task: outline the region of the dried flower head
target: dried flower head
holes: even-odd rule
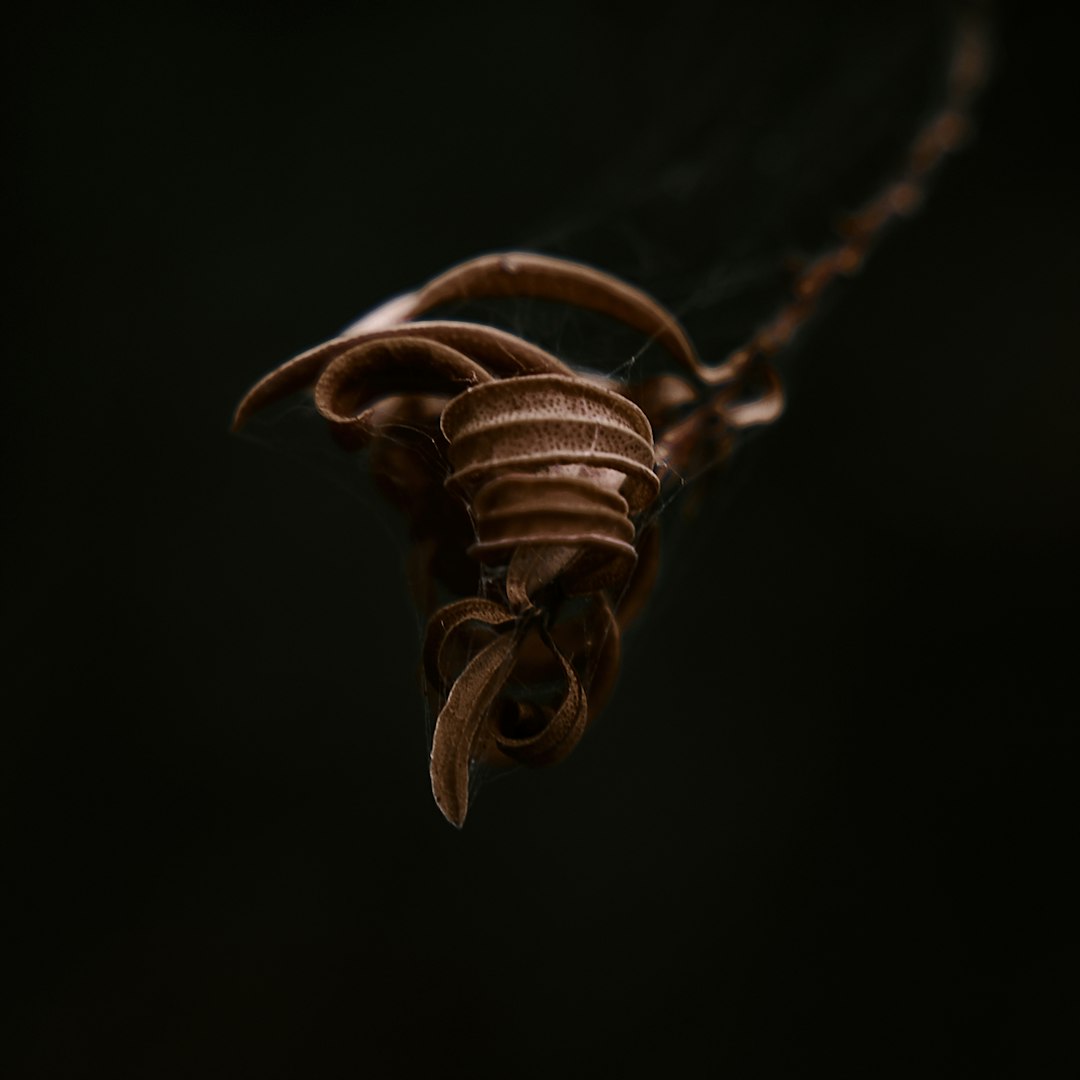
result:
[[[301,390],[313,391],[315,406],[344,448],[366,449],[378,488],[407,519],[411,539],[410,578],[417,603],[429,618],[423,649],[423,679],[436,718],[430,760],[433,795],[446,818],[459,827],[467,814],[471,773],[477,765],[548,764],[566,757],[608,698],[618,671],[621,633],[640,610],[654,583],[659,537],[649,512],[665,483],[725,458],[739,429],[774,421],[783,408],[781,385],[769,362],[807,320],[831,281],[857,271],[884,225],[918,205],[930,174],[963,136],[968,110],[985,71],[985,42],[976,22],[962,25],[945,104],[915,138],[901,172],[843,225],[836,244],[805,267],[795,280],[791,298],[748,342],[717,365],[704,364],[675,315],[643,291],[593,267],[532,253],[491,254],[458,265],[416,291],[386,302],[337,337],[285,363],[254,386],[235,412],[235,429],[270,402]],[[573,370],[559,358],[520,336],[479,323],[424,319],[441,304],[487,297],[536,297],[600,313],[627,325],[665,350],[671,370],[630,383]]]

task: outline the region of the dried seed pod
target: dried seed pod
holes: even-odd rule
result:
[[[914,139],[904,167],[864,206],[844,220],[836,244],[802,267],[787,303],[721,363],[704,364],[675,316],[642,290],[589,266],[525,252],[483,256],[452,268],[415,292],[387,301],[336,338],[293,359],[257,383],[237,408],[234,428],[275,398],[312,388],[317,409],[345,447],[368,449],[378,486],[408,519],[413,547],[410,572],[417,601],[430,616],[423,651],[424,683],[437,717],[430,759],[433,794],[447,819],[460,826],[467,814],[470,777],[477,764],[547,764],[568,754],[608,697],[618,669],[621,629],[640,611],[654,579],[658,553],[657,531],[646,515],[662,485],[727,457],[735,431],[775,420],[783,408],[782,388],[768,361],[804,326],[833,280],[857,271],[886,224],[918,206],[930,175],[963,137],[967,116],[986,69],[988,48],[980,21],[962,19],[945,103]],[[586,377],[536,345],[503,331],[474,323],[418,320],[441,303],[494,296],[536,297],[598,312],[635,329],[663,348],[678,369],[634,384]],[[460,598],[437,606],[440,589]]]
[[[571,372],[560,360],[519,337],[485,326],[450,322],[393,322],[451,297],[485,294],[546,296],[593,308],[660,336],[674,359],[694,372],[701,364],[676,318],[637,289],[589,267],[531,254],[485,257],[452,270],[423,290],[380,307],[346,334],[291,361],[258,383],[239,406],[235,426],[275,398],[311,385],[316,407],[344,447],[369,449],[378,485],[409,520],[414,544],[413,588],[425,609],[433,608],[434,577],[452,589],[463,581],[459,555],[484,565],[484,596],[446,604],[431,615],[425,648],[425,681],[436,717],[431,764],[433,791],[447,818],[460,825],[467,810],[470,769],[476,762],[540,764],[558,760],[571,750],[613,686],[619,655],[618,603],[624,592],[633,598],[626,614],[640,610],[658,556],[654,533],[639,568],[640,524],[660,489],[653,432],[648,415],[619,387]],[[668,380],[681,390],[651,395],[665,407],[688,400],[685,380]],[[418,457],[402,444],[405,431],[435,448],[435,457]]]

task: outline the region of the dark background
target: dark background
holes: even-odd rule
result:
[[[18,1004],[4,1015],[3,1046],[21,1076],[299,1076],[412,1074],[545,1076],[633,1066],[684,1073],[701,1062],[732,1075],[1066,1076],[1075,1068],[1075,896],[1077,735],[1074,722],[1077,344],[1073,46],[1042,12],[1002,13],[998,64],[971,145],[947,165],[922,214],[889,234],[862,276],[843,286],[789,361],[790,408],[781,422],[745,444],[689,520],[674,506],[660,587],[627,651],[616,697],[573,757],[555,770],[517,773],[483,789],[462,833],[444,823],[429,796],[416,619],[407,602],[394,522],[310,430],[286,452],[268,431],[231,437],[230,410],[257,376],[379,301],[474,253],[523,245],[600,258],[681,308],[710,356],[752,331],[782,255],[813,240],[905,143],[933,90],[943,40],[939,5],[892,5],[859,24],[856,5],[705,10],[673,3],[642,23],[602,6],[484,7],[372,14],[358,4],[300,18],[279,8],[168,6],[22,14],[8,24],[5,65],[14,112],[5,170],[16,183],[3,226],[17,285],[11,295],[6,440],[4,840],[10,980]],[[687,197],[640,203],[684,154]],[[744,295],[723,285],[743,259],[754,270]],[[720,299],[697,287],[711,257]]]

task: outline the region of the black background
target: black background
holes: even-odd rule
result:
[[[518,773],[484,789],[460,834],[440,819],[427,784],[417,634],[390,515],[343,484],[341,465],[227,433],[230,410],[255,377],[377,302],[476,252],[530,243],[581,208],[592,179],[621,154],[645,173],[714,41],[732,83],[755,95],[793,39],[781,6],[752,17],[673,4],[640,23],[617,9],[557,5],[372,14],[355,5],[300,18],[281,9],[181,6],[18,15],[8,28],[6,68],[15,109],[6,170],[17,183],[4,225],[17,284],[11,298],[6,429],[4,844],[15,1008],[4,1017],[3,1047],[25,1076],[297,1076],[413,1074],[544,1076],[633,1066],[684,1073],[701,1062],[732,1075],[1071,1076],[1077,956],[1068,870],[1076,855],[1077,736],[1072,715],[1077,373],[1076,174],[1066,165],[1074,85],[1069,39],[1040,12],[1002,15],[998,71],[980,107],[978,136],[945,170],[922,214],[895,230],[800,343],[784,420],[744,446],[691,521],[671,509],[671,553],[608,710],[570,760],[555,770]],[[827,79],[876,58],[858,54],[841,4],[798,29]],[[749,206],[690,206],[745,239],[786,199],[779,179]],[[845,201],[812,191],[804,204],[825,222]],[[910,129],[898,123],[880,138],[900,151]],[[756,122],[791,132],[776,110]],[[895,8],[916,23],[934,8]]]

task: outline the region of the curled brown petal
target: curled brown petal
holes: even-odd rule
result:
[[[421,337],[455,349],[469,357],[493,374],[503,377],[547,372],[565,374],[572,373],[568,367],[545,350],[507,332],[491,327],[465,322],[431,321],[347,334],[333,339],[295,357],[260,379],[243,398],[234,414],[233,431],[239,430],[254,413],[313,384],[327,365],[342,354],[373,340],[388,340],[402,336]]]
[[[778,375],[770,365],[760,365],[759,375],[765,380],[765,386],[759,397],[747,402],[722,406],[725,421],[733,427],[743,428],[771,423],[775,421],[783,412],[785,401],[783,386]]]
[[[430,774],[435,801],[448,821],[459,827],[463,824],[468,808],[469,766],[482,755],[484,742],[488,736],[487,725],[489,711],[505,682],[512,664],[516,635],[504,634],[497,637],[477,653],[454,683],[436,722],[430,762]]]
[[[492,377],[484,368],[456,349],[423,336],[407,335],[366,341],[339,355],[327,365],[316,383],[314,396],[316,407],[332,428],[365,436],[371,435],[379,401],[388,395],[446,393],[452,396],[463,389],[491,381]]]
[[[516,736],[494,721],[496,700],[523,660],[522,647],[529,638],[528,625],[499,604],[478,598],[456,602],[437,612],[429,625],[424,650],[424,665],[430,685],[444,685],[452,678],[452,667],[445,655],[454,636],[471,624],[484,623],[499,635],[478,650],[451,685],[436,723],[431,762],[432,782],[438,804],[449,821],[460,826],[467,810],[469,769],[473,762],[490,757],[485,748],[491,742],[494,755],[535,765],[550,764],[562,759],[575,747],[590,720],[609,695],[618,668],[619,630],[606,600],[598,595],[581,620],[561,625],[552,636],[541,630],[535,644],[546,650],[547,660],[534,648],[519,677],[548,682],[545,672],[553,662],[567,687],[558,705],[552,710],[520,703],[507,703],[521,717],[543,717],[540,727],[524,736]],[[584,657],[595,694],[587,695],[570,655]]]
[[[562,759],[575,747],[585,729],[588,719],[588,710],[586,697],[577,674],[568,660],[549,640],[548,646],[559,666],[567,686],[566,692],[558,706],[537,732],[525,737],[511,737],[496,729],[494,739],[498,749],[509,757],[532,764],[550,764]]]
[[[431,685],[437,686],[449,680],[450,674],[444,663],[444,647],[455,632],[468,623],[483,623],[493,627],[502,627],[516,620],[514,614],[501,605],[483,598],[467,598],[441,607],[428,622],[423,649],[423,665],[426,677]]]
[[[479,257],[453,267],[417,291],[394,298],[355,325],[356,329],[382,325],[388,320],[413,319],[443,303],[489,297],[530,297],[562,302],[609,316],[639,331],[665,348],[675,359],[707,385],[719,385],[730,381],[739,371],[732,364],[712,367],[703,363],[675,315],[642,290],[586,264],[520,251]]]

